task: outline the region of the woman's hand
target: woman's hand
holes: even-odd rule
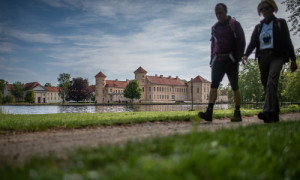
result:
[[[291,72],[295,72],[297,69],[298,68],[297,65],[296,61],[291,61],[291,66],[290,64]]]

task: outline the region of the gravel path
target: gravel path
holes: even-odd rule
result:
[[[185,133],[189,132],[195,127],[200,131],[208,130],[210,131],[214,131],[221,128],[229,128],[239,126],[245,126],[253,124],[265,124],[256,117],[244,117],[242,122],[231,123],[229,119],[219,119],[212,122],[201,122],[196,124],[196,125],[189,121],[181,122],[152,122],[130,125],[114,126],[90,128],[78,129],[69,129],[49,130],[41,132],[23,133],[0,135],[0,163],[6,161],[14,163],[23,162],[27,160],[34,155],[39,155],[44,156],[50,153],[50,152],[63,153],[67,150],[77,147],[94,147],[100,144],[103,145],[121,143],[130,140],[136,140],[149,137],[162,136],[178,133]],[[300,113],[289,113],[280,115],[281,121],[296,120],[300,120]]]

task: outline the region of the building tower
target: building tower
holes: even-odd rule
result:
[[[142,93],[141,100],[146,100],[147,96],[147,88],[146,77],[147,71],[145,70],[140,66],[135,72],[134,70],[135,77],[135,81],[136,79],[139,83],[141,90],[142,88]]]
[[[95,76],[96,80],[96,85],[95,89],[96,95],[96,103],[103,103],[107,101],[105,89],[106,83],[106,76],[101,72],[100,72]]]

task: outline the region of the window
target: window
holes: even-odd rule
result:
[[[149,87],[149,91],[151,91],[151,87]]]
[[[197,93],[199,93],[199,88],[197,88]]]
[[[144,86],[142,89],[143,93],[144,91]]]

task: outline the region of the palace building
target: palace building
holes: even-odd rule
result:
[[[135,78],[139,83],[140,87],[142,90],[141,102],[151,102],[170,103],[179,102],[192,101],[192,96],[195,103],[208,103],[208,98],[210,90],[210,82],[200,76],[193,78],[193,82],[189,81],[187,82],[182,80],[178,77],[173,77],[169,76],[167,77],[155,75],[153,76],[147,75],[148,72],[141,67],[134,71]],[[96,94],[96,102],[98,103],[121,102],[130,101],[124,97],[123,93],[127,85],[131,81],[127,80],[126,81],[110,80],[106,80],[106,76],[101,71],[95,76],[96,80],[95,92]]]

